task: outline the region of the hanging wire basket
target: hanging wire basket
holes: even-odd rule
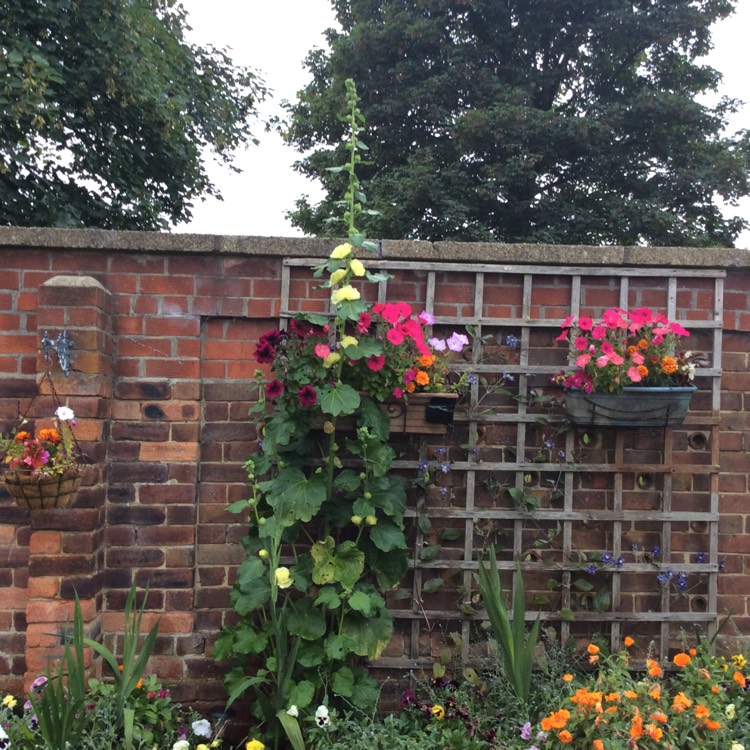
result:
[[[82,468],[78,466],[69,466],[62,474],[42,475],[6,469],[2,474],[9,493],[14,499],[18,507],[28,511],[71,507],[75,501],[82,477]]]

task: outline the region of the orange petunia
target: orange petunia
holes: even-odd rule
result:
[[[701,719],[706,718],[710,715],[710,710],[703,704],[697,704],[694,710],[694,714],[697,719]]]
[[[673,659],[673,663],[677,666],[683,668],[687,666],[691,663],[692,659],[688,654],[684,653],[677,653]]]
[[[573,736],[568,730],[563,730],[557,734],[558,738],[561,743],[566,744],[570,744],[573,740]]]
[[[648,673],[651,677],[658,677],[662,676],[663,672],[657,661],[653,659],[647,659],[646,662]]]
[[[720,729],[722,725],[719,721],[712,720],[708,718],[705,723],[706,729],[713,731]]]
[[[744,689],[746,687],[747,681],[743,674],[739,671],[735,671],[733,675],[733,679],[740,687]]]
[[[626,636],[623,642],[625,646],[625,647],[629,648],[633,646],[635,644],[635,640],[632,637],[628,636]]]

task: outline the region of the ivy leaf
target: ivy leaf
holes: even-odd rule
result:
[[[439,590],[444,584],[443,578],[431,578],[424,582],[422,586],[422,591],[428,593],[433,593]]]
[[[357,410],[360,404],[360,397],[358,392],[348,384],[340,383],[332,386],[324,386],[319,389],[320,393],[320,406],[324,413],[336,416],[351,414]]]

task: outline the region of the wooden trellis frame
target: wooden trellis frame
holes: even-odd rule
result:
[[[419,276],[423,299],[407,300],[435,315],[435,328],[471,327],[476,334],[472,359],[456,368],[492,378],[502,371],[515,379],[520,397],[513,400],[514,408],[488,413],[478,407],[482,386],[472,385],[465,414],[456,416],[471,445],[475,445],[482,430],[494,425],[515,430],[514,457],[496,461],[468,455],[462,460],[452,459],[451,470],[464,475],[461,507],[412,508],[407,514],[412,518],[425,511],[434,524],[463,524],[463,548],[459,559],[414,560],[409,605],[391,610],[405,635],[406,654],[380,659],[378,666],[402,670],[430,662],[423,643],[430,623],[453,623],[461,632],[464,658],[469,658],[472,630],[480,616],[462,613],[458,599],[454,608],[431,607],[421,588],[426,579],[454,570],[459,577],[467,612],[477,566],[476,528],[481,522],[505,526],[511,538],[509,559],[499,561],[497,566],[509,576],[524,552],[524,532],[531,514],[537,523],[561,524],[561,541],[558,561],[520,560],[523,573],[558,575],[561,589],[555,611],[542,611],[544,619],[556,625],[563,639],[578,635],[581,628],[590,632],[607,630],[613,649],[618,649],[622,637],[647,624],[656,625],[656,651],[665,657],[681,629],[697,625],[710,635],[715,631],[717,616],[717,578],[720,567],[718,539],[719,417],[721,385],[722,324],[724,271],[708,269],[568,266],[564,267],[368,260],[368,268]],[[648,430],[652,454],[659,454],[660,460],[639,461],[630,444],[633,432],[609,429],[611,461],[529,461],[527,439],[541,416],[525,399],[531,388],[542,389],[565,362],[539,361],[540,347],[532,339],[548,331],[550,348],[564,316],[584,311],[598,316],[605,307],[621,307],[652,306],[703,338],[711,365],[699,371],[700,402],[694,402],[683,427]],[[658,530],[660,559],[629,559],[623,569],[611,566],[611,605],[607,611],[577,611],[572,622],[559,614],[572,608],[575,593],[572,583],[581,570],[574,543],[580,524],[597,525],[611,542],[613,558],[629,553],[621,544],[623,533],[643,523]],[[513,487],[522,489],[530,472],[555,472],[561,475],[561,504],[527,513],[523,509],[479,507],[480,476],[488,473],[513,477]],[[633,602],[626,612],[621,605],[632,593],[622,591],[623,576],[652,576],[673,566],[690,576],[700,575],[702,608],[698,611],[674,610],[675,594],[669,586],[661,591],[658,608],[639,612]],[[483,363],[480,341],[486,332],[513,331],[519,342],[518,361],[501,365]],[[470,315],[443,315],[441,295],[456,274],[473,276]],[[285,259],[282,270],[281,324],[301,310],[297,301],[292,308],[290,290],[296,274],[306,274],[320,259]],[[633,478],[652,476],[658,485],[659,507],[647,510],[626,508]],[[520,292],[520,301],[506,317],[487,316],[487,291],[500,282]],[[581,508],[581,477],[591,475],[604,478],[611,507]],[[707,543],[702,561],[686,558],[688,550],[672,550],[673,529],[687,525]],[[568,293],[564,314],[546,317],[536,294],[538,286],[552,282]],[[581,439],[581,429],[567,431],[564,440],[565,456],[574,456]],[[688,472],[695,484],[688,492],[675,490],[674,475]],[[418,457],[396,462],[396,468],[412,472],[426,455],[424,445]],[[607,304],[593,304],[587,298],[602,285]],[[701,288],[702,304],[692,309],[690,298],[694,285]],[[684,446],[692,430],[697,446],[693,454],[686,454]],[[379,283],[378,300],[388,300],[388,281]],[[689,496],[689,508],[675,507],[675,496]],[[560,411],[544,418],[551,424],[563,421]],[[416,551],[425,541],[418,527],[415,531]],[[674,462],[678,435],[680,463]],[[654,301],[645,306],[642,294]],[[537,617],[532,608],[526,618]]]

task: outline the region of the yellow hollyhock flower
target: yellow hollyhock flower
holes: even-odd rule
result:
[[[342,338],[340,343],[343,348],[347,348],[351,346],[355,346],[358,344],[358,340],[354,336],[347,335]]]
[[[345,258],[352,253],[352,247],[350,243],[345,243],[335,247],[329,256],[333,259],[341,259]]]
[[[347,272],[346,269],[338,269],[332,273],[330,277],[330,284],[333,286],[339,283],[345,277]]]
[[[350,265],[351,270],[354,275],[358,277],[364,276],[366,272],[365,268],[363,264],[360,260],[355,258],[351,260]]]
[[[333,291],[331,297],[333,303],[338,304],[343,301],[351,301],[360,299],[360,292],[350,285],[346,285]]]
[[[329,368],[335,364],[341,359],[341,355],[337,352],[333,352],[323,359],[323,364],[325,368]]]
[[[288,568],[284,566],[277,568],[274,575],[276,584],[281,590],[289,587],[293,584],[293,579]],[[254,748],[254,750],[259,750],[258,748]],[[248,746],[246,746],[246,750],[247,750]]]

